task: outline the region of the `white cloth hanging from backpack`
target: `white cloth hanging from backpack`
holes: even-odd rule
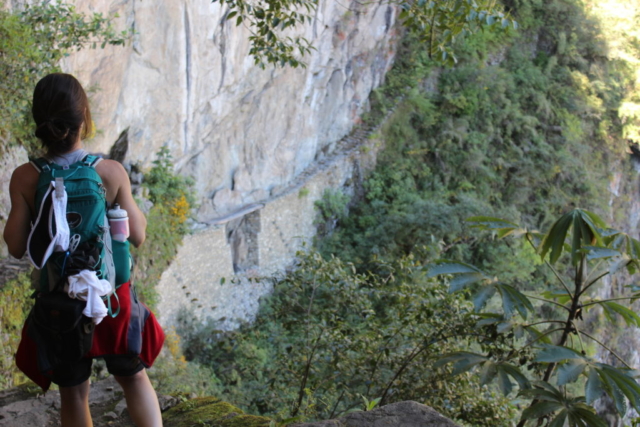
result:
[[[99,324],[108,312],[104,302],[101,297],[111,294],[112,287],[109,281],[98,278],[95,271],[87,270],[82,270],[77,274],[68,277],[68,294],[71,298],[75,298],[87,302],[82,314],[93,319],[94,324]]]
[[[66,251],[69,247],[70,231],[69,226],[67,221],[66,210],[68,198],[66,191],[64,187],[64,181],[60,178],[56,178],[56,180],[51,182],[51,185],[56,189],[53,193],[52,208],[52,214],[54,217],[56,229],[55,235],[52,236],[54,247],[53,251]],[[53,234],[51,230],[49,234]]]
[[[43,198],[37,218],[33,225],[27,241],[27,253],[30,260],[37,269],[42,269],[50,256],[55,251],[67,251],[69,246],[70,231],[66,216],[66,209],[68,196],[65,189],[63,180],[57,178],[51,182]],[[55,225],[55,232],[53,228]]]

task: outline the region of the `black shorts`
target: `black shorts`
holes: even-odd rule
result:
[[[73,387],[81,384],[90,378],[93,359],[89,358],[82,358],[79,362],[59,365],[54,370],[52,378],[52,382],[60,387]],[[108,372],[113,375],[126,377],[135,375],[146,367],[137,355],[109,355],[103,357],[106,363]]]

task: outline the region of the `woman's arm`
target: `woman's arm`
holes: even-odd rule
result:
[[[11,203],[11,209],[4,230],[3,237],[8,247],[9,253],[16,258],[22,258],[26,251],[31,222],[33,217],[33,199],[35,196],[35,189],[38,178],[38,173],[32,165],[28,164],[24,164],[16,169],[12,175],[9,188]]]
[[[112,206],[115,203],[119,204],[122,209],[126,210],[128,214],[130,231],[129,241],[136,247],[140,246],[144,241],[146,237],[146,228],[147,222],[145,216],[138,207],[132,195],[129,178],[125,170],[121,164],[112,160],[102,160],[95,168],[103,180],[104,185],[107,189],[107,199]]]

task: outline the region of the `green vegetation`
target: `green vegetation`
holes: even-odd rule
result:
[[[477,378],[467,375],[451,379],[447,371],[431,368],[441,354],[459,349],[456,337],[469,333],[472,327],[470,315],[473,306],[461,296],[448,293],[444,284],[429,278],[413,258],[405,258],[389,264],[379,263],[380,274],[357,274],[353,265],[343,263],[338,258],[323,259],[318,253],[302,254],[294,272],[276,283],[273,295],[263,303],[256,324],[223,334],[212,324],[207,328],[186,324],[178,331],[185,341],[184,351],[187,358],[212,368],[219,382],[216,395],[250,411],[278,418],[331,419],[355,409],[363,409],[363,396],[369,400],[380,398],[380,404],[410,399],[423,401],[445,414],[474,426],[507,426],[512,411],[506,401],[479,384]]]
[[[16,368],[14,357],[19,344],[23,325],[25,321],[33,303],[31,297],[32,292],[29,274],[23,273],[16,278],[4,284],[0,290],[0,337],[2,341],[2,346],[0,350],[0,390],[15,386],[26,382],[26,377]]]
[[[550,288],[525,294],[518,289],[525,289],[522,283],[508,284],[468,264],[440,261],[428,267],[430,277],[446,274],[453,276],[449,289],[451,293],[470,288],[477,317],[477,329],[486,332],[470,337],[470,348],[478,348],[482,352],[462,351],[445,355],[435,366],[453,363],[456,374],[477,368],[483,385],[495,379],[504,395],[508,396],[513,388],[512,377],[519,386],[519,397],[531,401],[522,413],[518,427],[524,426],[528,420],[541,422],[547,419],[554,426],[562,426],[568,420],[570,426],[607,427],[607,423],[597,415],[591,405],[605,393],[610,397],[620,415],[625,416],[628,404],[636,410],[640,409],[640,385],[631,366],[605,343],[608,337],[594,333],[595,326],[589,317],[594,311],[603,310],[607,321],[612,323],[621,317],[629,328],[640,326],[640,318],[628,304],[640,296],[638,286],[633,285],[625,295],[608,298],[597,297],[596,289],[611,275],[626,267],[629,274],[636,273],[640,264],[640,242],[623,233],[608,228],[600,218],[589,212],[576,209],[559,218],[545,235],[527,230],[507,221],[488,217],[474,217],[469,220],[482,229],[494,231],[499,237],[520,236],[534,247],[556,278]],[[499,295],[503,310],[494,307],[482,312],[494,295]],[[487,346],[484,335],[505,337],[498,348],[496,338]],[[614,359],[614,365],[603,363],[599,351]]]
[[[585,337],[603,329],[611,339],[624,327],[611,321],[620,315],[629,325],[637,325],[637,317],[621,303],[597,301],[583,291],[597,276],[584,277],[571,264],[585,265],[597,252],[604,264],[617,254],[585,246],[594,244],[622,251],[616,240],[598,227],[575,222],[583,237],[574,242],[571,259],[560,258],[564,234],[551,226],[565,212],[579,205],[601,214],[609,211],[607,181],[611,165],[621,162],[636,121],[638,33],[614,30],[610,21],[603,24],[578,0],[513,0],[504,3],[520,25],[519,31],[479,31],[453,47],[459,62],[453,69],[442,69],[416,35],[408,34],[384,86],[372,93],[368,123],[376,123],[392,109],[394,113],[379,132],[386,146],[379,156],[377,167],[365,181],[365,196],[345,213],[347,199],[331,191],[318,203],[319,253],[301,254],[297,270],[275,283],[274,295],[264,302],[255,324],[231,333],[183,324],[187,357],[212,368],[224,397],[251,411],[277,417],[330,418],[380,398],[380,404],[407,399],[422,401],[461,423],[476,426],[507,425],[556,413],[555,425],[600,425],[589,405],[600,392],[607,392],[621,409],[624,402],[637,405],[640,388],[628,373],[595,360],[598,344]],[[529,230],[550,229],[551,248],[517,239],[506,244],[472,231],[465,219],[477,215],[507,218],[500,227],[484,223],[503,236],[505,224],[526,223]],[[427,270],[423,267],[445,257],[460,271]],[[513,379],[525,390],[518,398],[520,412],[496,391],[515,397]],[[584,307],[585,325],[578,321],[577,304],[605,307],[606,317]],[[581,288],[559,292],[556,274]],[[560,325],[557,336],[542,324],[535,330],[534,320]],[[608,43],[605,33],[621,38],[616,53]],[[539,255],[550,256],[557,270],[547,269]],[[486,291],[477,296],[471,283],[481,281]],[[547,340],[555,346],[541,352],[534,346]],[[435,275],[439,272],[458,273],[450,280]],[[551,302],[540,304],[527,298],[541,296]],[[479,375],[468,372],[474,366],[482,368]]]
[[[495,0],[479,0],[471,1],[449,0],[407,2],[392,0],[388,2],[387,13],[391,19],[392,6],[399,6],[401,11],[398,18],[405,28],[420,40],[427,48],[428,55],[441,63],[452,65],[456,62],[454,48],[457,38],[491,27],[504,29],[517,28],[517,23],[502,11],[502,6]],[[267,63],[277,66],[305,67],[304,58],[314,48],[306,38],[301,36],[287,36],[285,30],[310,24],[316,19],[317,0],[269,0],[266,5],[239,0],[211,0],[229,8],[225,20],[232,20],[236,26],[245,25],[251,32],[249,37],[250,47],[249,55],[253,56],[255,64],[264,69]],[[359,14],[361,6],[356,4],[345,10],[345,15]]]
[[[434,241],[440,242],[449,256],[477,263],[484,263],[491,245],[483,244],[479,247],[464,225],[464,218],[480,214],[504,217],[538,227],[548,226],[553,218],[572,206],[581,206],[598,211],[607,204],[606,181],[612,159],[617,159],[627,146],[622,140],[623,122],[617,113],[629,87],[618,83],[630,81],[630,69],[613,65],[605,56],[607,47],[599,33],[599,25],[576,1],[522,2],[513,13],[522,24],[522,31],[514,36],[487,32],[475,36],[459,47],[460,61],[456,68],[444,71],[437,68],[412,40],[408,40],[397,66],[388,79],[388,85],[380,89],[372,99],[378,112],[394,105],[399,95],[404,98],[383,130],[386,149],[379,155],[377,168],[365,182],[366,197],[339,225],[339,229],[320,244],[321,252],[351,260],[366,269],[371,256],[393,259]],[[425,79],[431,83],[432,91],[419,90]],[[374,111],[372,117],[380,117],[381,113]]]
[[[129,36],[127,32],[116,33],[112,26],[113,17],[106,17],[98,13],[88,16],[76,12],[73,5],[63,2],[34,2],[12,12],[4,8],[4,1],[0,0],[0,50],[2,57],[0,64],[0,73],[3,77],[0,83],[0,139],[23,145],[31,155],[38,151],[37,141],[33,135],[30,102],[35,85],[39,79],[52,72],[59,71],[59,62],[68,52],[86,47],[113,45],[123,45]]]
[[[189,230],[187,223],[195,203],[192,188],[193,183],[191,179],[174,174],[170,153],[167,147],[162,147],[157,154],[157,159],[153,162],[154,166],[145,174],[144,186],[148,191],[148,196],[153,205],[147,215],[147,239],[141,247],[132,249],[134,260],[134,268],[132,280],[143,301],[152,308],[156,305],[158,295],[155,290],[155,286],[160,279],[161,275],[175,256],[184,236]]]
[[[228,403],[212,397],[194,399],[184,402],[172,408],[163,414],[163,420],[165,424],[177,427],[205,426],[228,427],[268,427],[272,421],[267,418],[244,414],[240,409]]]

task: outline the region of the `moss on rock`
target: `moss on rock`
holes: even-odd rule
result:
[[[168,427],[188,427],[196,425],[199,426],[222,427],[264,427],[269,426],[271,419],[264,417],[244,414],[242,410],[226,402],[221,401],[214,397],[206,397],[202,398],[197,398],[181,403],[163,414],[163,418],[164,424]]]

